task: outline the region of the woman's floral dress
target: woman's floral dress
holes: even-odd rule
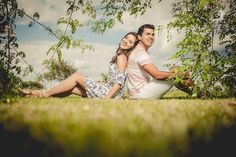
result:
[[[125,82],[126,76],[124,72],[120,72],[118,69],[117,64],[114,63],[109,66],[109,69],[107,77],[107,83],[104,84],[100,82],[87,78],[85,81],[85,87],[86,93],[88,98],[102,98],[106,96],[114,84],[117,83],[121,85],[121,87],[119,91],[112,97],[115,98],[121,98],[124,94],[125,88],[124,90],[125,84]]]

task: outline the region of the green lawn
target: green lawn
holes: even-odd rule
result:
[[[199,143],[207,147],[220,133],[234,127],[236,115],[236,99],[218,99],[210,100],[188,99],[173,99],[167,94],[164,99],[158,100],[110,100],[88,99],[75,97],[38,99],[28,98],[20,98],[11,103],[0,103],[0,153],[8,153],[8,156],[64,156],[71,157],[76,156],[117,157],[140,157],[138,156],[149,157],[155,156],[167,157],[190,156],[197,152],[201,153],[201,147],[197,147]],[[182,94],[173,96],[172,92],[172,98],[184,97]],[[223,148],[228,143],[221,143]]]

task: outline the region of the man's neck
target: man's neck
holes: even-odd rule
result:
[[[139,45],[147,51],[149,47],[145,45],[144,45],[140,40]]]

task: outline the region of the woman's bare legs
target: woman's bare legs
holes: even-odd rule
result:
[[[75,73],[70,76],[70,77],[63,81],[59,84],[55,86],[48,90],[47,90],[40,95],[43,97],[48,97],[59,94],[64,93],[70,92],[72,93],[76,93],[77,95],[84,96],[85,88],[85,76],[81,74],[78,72]],[[79,87],[79,88],[77,87],[78,85]]]
[[[37,97],[47,97],[61,95],[68,94],[75,94],[81,96],[86,96],[85,87],[85,76],[81,74],[78,72],[76,72],[69,77],[63,81],[61,82],[57,85],[45,91],[31,90],[33,91],[24,91],[25,94]]]
[[[54,94],[53,97],[65,97],[70,95],[73,94],[84,97],[88,96],[86,94],[86,93],[85,89],[82,88],[78,86],[75,87],[75,88],[70,91],[65,92],[57,94]],[[38,97],[42,97],[44,96],[40,96],[40,94],[38,94]],[[41,90],[41,95],[42,95],[43,92]]]
[[[79,96],[86,97],[87,95],[86,94],[86,90],[83,88],[79,86],[75,87],[71,92],[71,94],[74,94]]]

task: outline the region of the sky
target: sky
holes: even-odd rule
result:
[[[86,43],[93,45],[94,51],[87,51],[82,54],[80,48],[63,49],[63,58],[67,61],[74,65],[76,69],[88,77],[98,80],[101,80],[101,73],[106,74],[108,70],[110,59],[114,55],[120,41],[123,36],[130,31],[134,31],[137,32],[139,26],[148,23],[152,24],[156,26],[161,25],[166,25],[172,20],[171,7],[172,0],[165,0],[160,3],[153,1],[152,8],[148,9],[144,15],[136,17],[125,14],[123,20],[123,24],[117,24],[111,29],[107,31],[102,35],[93,33],[89,28],[81,28],[79,35]],[[30,21],[27,17],[17,18],[17,25],[16,30],[19,46],[18,50],[26,52],[26,61],[33,66],[35,73],[44,73],[42,63],[44,59],[52,57],[46,54],[48,50],[57,40],[56,38],[51,35],[41,26],[35,23],[32,27],[27,27]],[[50,1],[42,0],[18,0],[18,8],[24,8],[25,12],[32,16],[34,12],[38,12],[40,15],[39,22],[43,23],[44,25],[49,26],[54,30],[58,28],[65,29],[64,26],[57,26],[56,23],[58,18],[66,16],[67,5],[65,0]],[[161,33],[156,32],[156,39],[153,45],[149,50],[150,56],[152,57],[153,61],[160,70],[168,70],[163,65],[170,62],[168,58],[177,51],[176,44],[182,37],[182,35],[175,32],[171,32],[173,37],[171,41],[167,42],[167,33],[164,29]],[[78,19],[82,22],[86,22],[87,18],[83,14],[75,13],[72,17]],[[26,81],[33,80],[36,78],[36,74],[32,73],[27,76],[22,76],[22,79]],[[53,84],[47,82],[44,85],[48,87]],[[26,65],[22,63],[21,67],[25,67]]]

